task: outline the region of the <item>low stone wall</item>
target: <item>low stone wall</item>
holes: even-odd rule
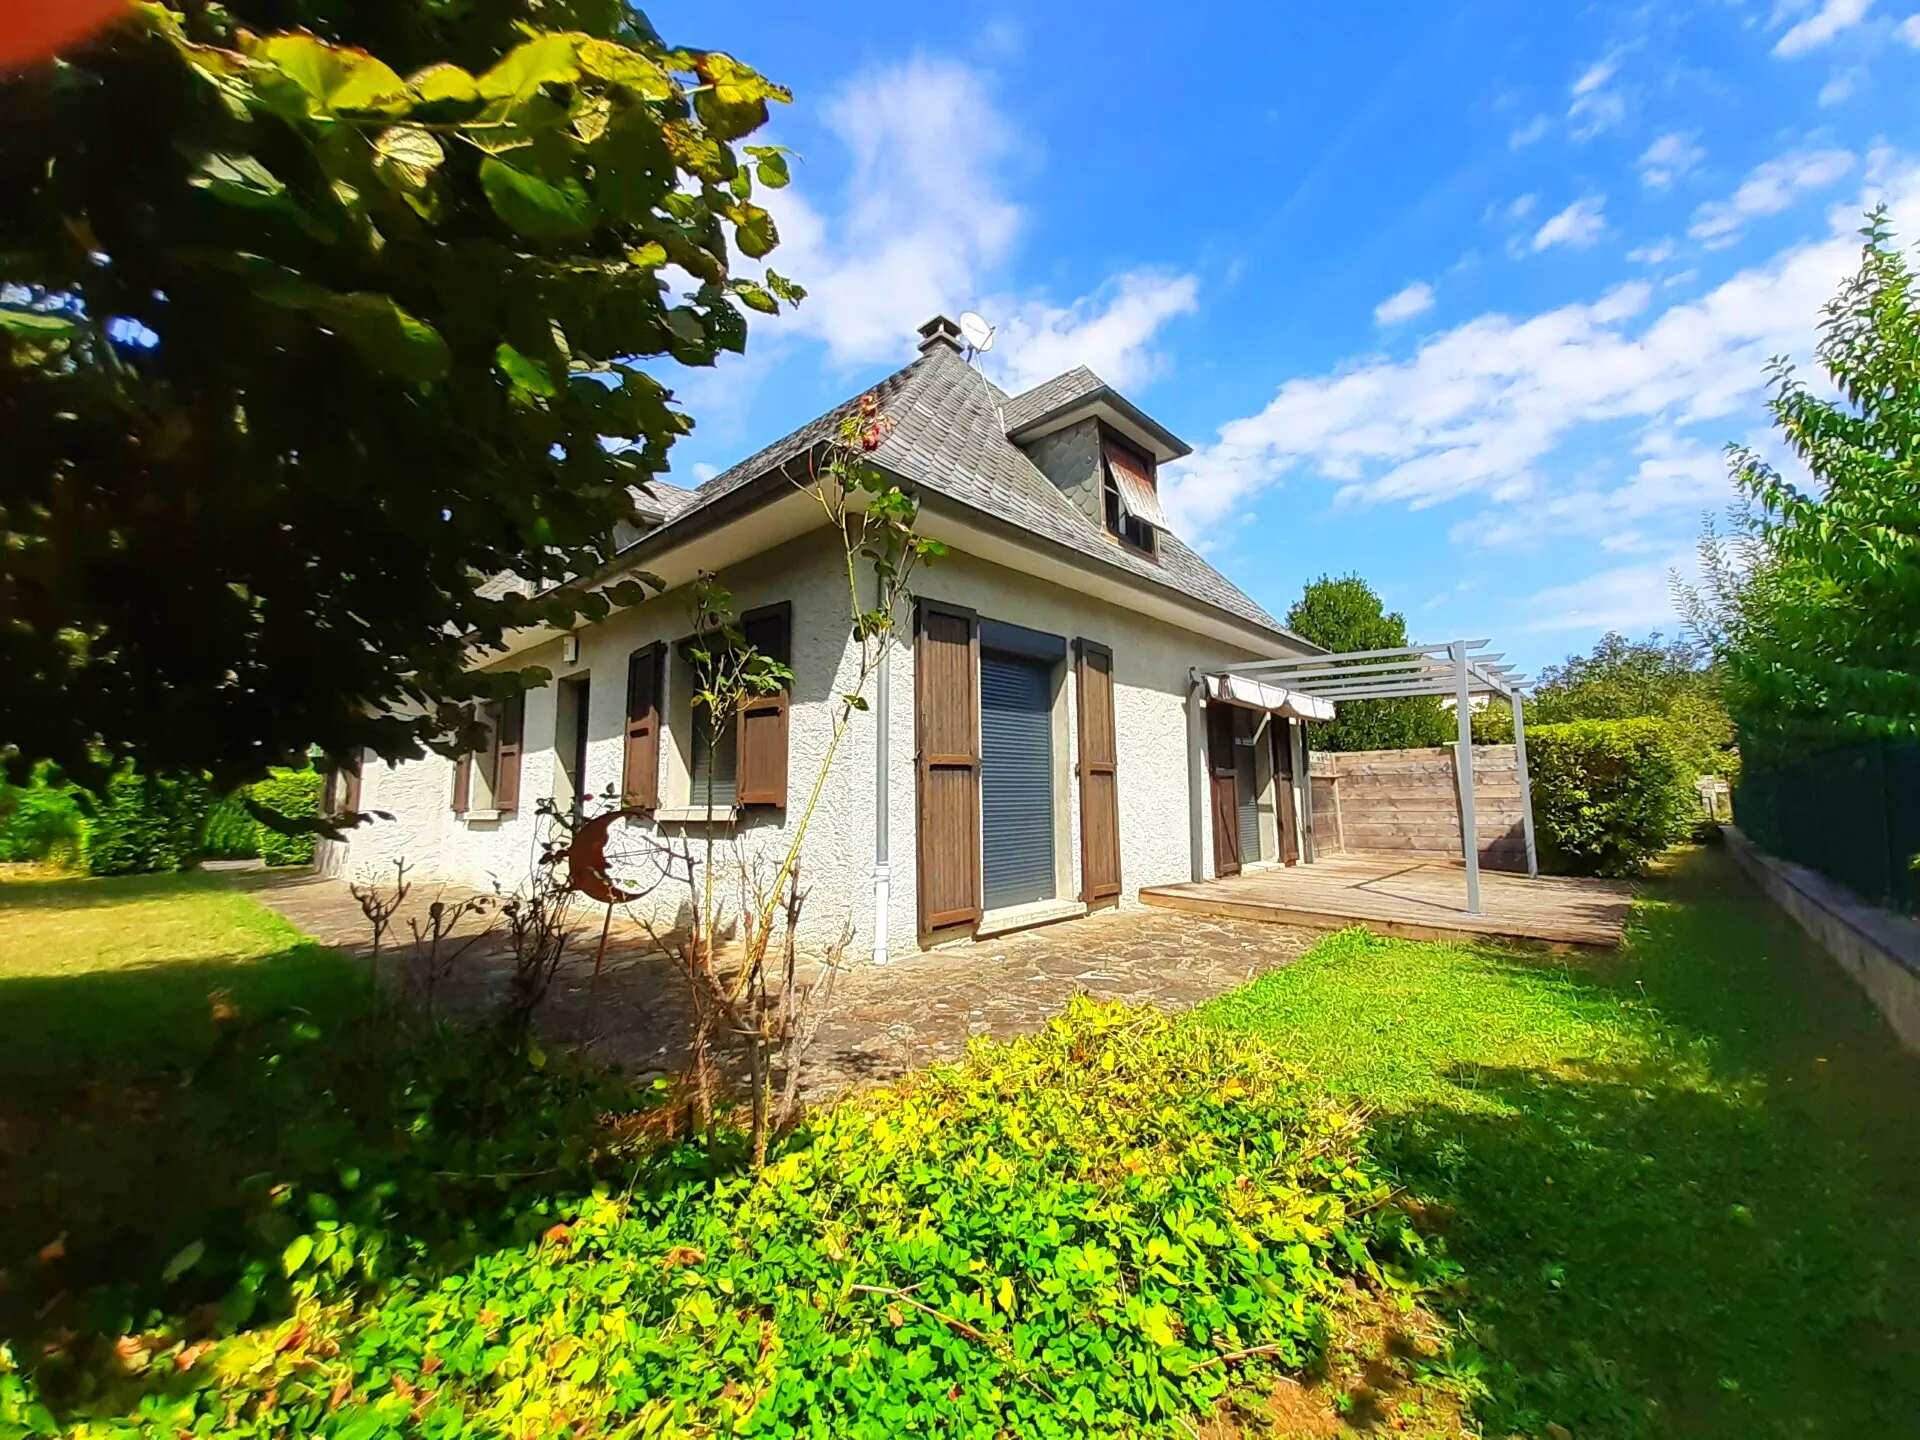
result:
[[[1317,854],[1406,852],[1424,859],[1461,856],[1460,812],[1454,746],[1404,750],[1313,753],[1310,766]],[[1509,745],[1474,746],[1476,828],[1482,866],[1524,872],[1526,865],[1522,800],[1515,747]]]
[[[1845,888],[1815,872],[1764,853],[1732,825],[1722,825],[1720,831],[1736,861],[1755,883],[1841,965],[1869,996],[1906,1048],[1920,1054],[1920,922],[1867,904]]]

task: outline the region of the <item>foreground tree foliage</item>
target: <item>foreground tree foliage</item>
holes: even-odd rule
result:
[[[338,758],[367,746],[388,759],[454,745],[470,725],[467,703],[540,678],[468,672],[469,645],[494,646],[516,626],[594,617],[641,597],[636,583],[602,596],[563,582],[603,567],[642,487],[691,422],[673,407],[654,357],[697,366],[745,346],[747,309],[771,314],[801,293],[771,271],[755,282],[733,275],[734,251],[758,261],[778,238],[755,190],[788,179],[779,149],[741,145],[786,93],[723,53],[668,48],[623,0],[233,0],[233,4],[146,4],[94,46],[0,85],[0,670],[0,752],[17,781],[40,759],[97,779],[128,758],[150,773],[208,773],[225,789],[318,746]]]
[[[1288,629],[1332,652],[1401,648],[1410,644],[1404,614],[1386,611],[1379,595],[1357,574],[1338,578],[1323,576],[1309,584],[1285,617]],[[1416,748],[1450,743],[1455,739],[1456,725],[1434,696],[1341,702],[1334,721],[1314,726],[1313,748],[1331,751]]]
[[[1776,363],[1772,412],[1784,440],[1815,482],[1804,489],[1750,448],[1733,451],[1734,477],[1746,501],[1729,539],[1710,530],[1701,547],[1705,588],[1683,595],[1690,624],[1710,642],[1728,670],[1728,705],[1750,751],[1920,735],[1920,300],[1911,263],[1894,242],[1882,211],[1870,218],[1860,268],[1826,309],[1816,354],[1837,395],[1810,390],[1784,361]]]

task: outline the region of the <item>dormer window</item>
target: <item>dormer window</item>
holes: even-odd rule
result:
[[[1127,546],[1150,556],[1157,552],[1156,532],[1169,526],[1158,499],[1155,461],[1108,433],[1102,436],[1104,520],[1107,531]]]

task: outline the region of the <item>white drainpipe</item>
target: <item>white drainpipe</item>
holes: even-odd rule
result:
[[[875,784],[876,812],[873,881],[875,914],[873,937],[873,962],[880,966],[888,963],[890,894],[890,663],[892,647],[891,635],[883,638],[883,649],[877,670],[875,711],[876,731],[876,761]]]

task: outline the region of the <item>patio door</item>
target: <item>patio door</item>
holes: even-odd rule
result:
[[[1293,743],[1294,721],[1276,715],[1270,727],[1272,745],[1275,804],[1281,860],[1284,865],[1295,865],[1299,859],[1298,819],[1295,808],[1296,794],[1294,774]]]
[[[1235,744],[1235,708],[1211,703],[1207,708],[1207,754],[1211,800],[1213,841],[1216,876],[1239,875],[1243,864],[1238,810],[1239,788],[1237,755],[1242,747]]]

